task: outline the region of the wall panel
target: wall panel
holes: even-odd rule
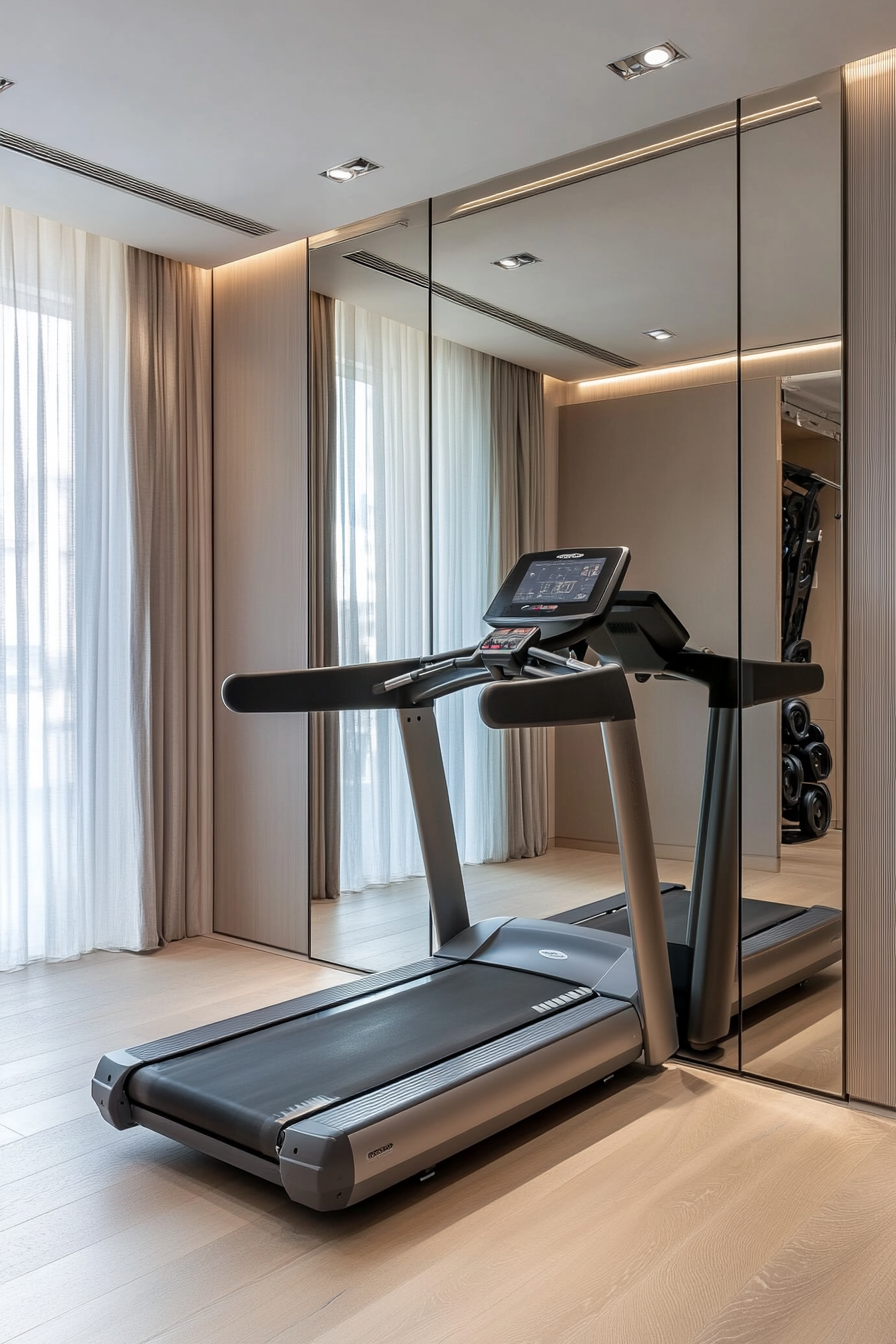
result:
[[[846,933],[846,1041],[847,1089],[852,1098],[896,1107],[896,51],[845,66],[847,266],[846,553],[847,709],[845,859]]]
[[[214,270],[214,427],[215,676],[218,686],[229,673],[304,667],[307,656],[307,597],[306,244],[298,243]],[[303,715],[238,716],[227,711],[218,698],[215,723],[215,931],[297,951],[307,951],[307,721]]]

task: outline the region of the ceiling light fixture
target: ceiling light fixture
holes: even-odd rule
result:
[[[14,81],[6,78],[0,77],[0,93],[1,93],[14,86]]]
[[[510,201],[535,195],[620,170],[633,164],[650,161],[703,144],[734,136],[738,128],[737,118],[732,118],[629,151],[463,203],[452,211],[453,217],[496,207]],[[816,96],[809,97],[741,116],[740,127],[743,132],[821,110],[822,104]]]
[[[687,54],[673,42],[666,42],[655,44],[642,51],[611,62],[607,68],[627,82],[653,70],[665,68],[688,58]]]
[[[540,262],[542,260],[530,253],[524,252],[525,253],[514,254],[504,257],[493,262],[492,264],[500,268],[507,270],[511,270],[518,269],[527,265]]]
[[[318,175],[333,181],[340,182],[349,181],[378,169],[382,166],[364,158],[359,157],[327,169]]]
[[[658,328],[644,331],[642,334],[658,341],[664,341],[673,338],[674,333],[665,329]]]

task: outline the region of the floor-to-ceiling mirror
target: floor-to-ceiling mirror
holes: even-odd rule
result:
[[[429,349],[429,206],[424,202],[314,242],[309,253],[311,566],[311,664],[353,664],[419,656],[431,649],[431,576]],[[310,943],[312,956],[363,969],[386,969],[430,954],[430,912],[395,712],[364,709],[312,715],[311,754],[312,837]]]
[[[480,470],[491,474],[491,509],[474,584],[456,590],[466,606],[465,638],[475,638],[491,575],[504,573],[518,552],[539,546],[625,545],[633,555],[624,588],[659,594],[695,646],[736,661],[738,648],[737,145],[735,107],[724,107],[435,201],[432,251],[435,444],[443,443],[435,517],[463,496],[468,513],[487,507],[468,460],[473,437],[481,441]],[[490,776],[474,782],[490,806],[492,857],[511,863],[467,868],[471,911],[479,917],[502,913],[545,916],[595,904],[621,890],[622,876],[600,730],[598,725],[555,730],[553,742],[540,735],[514,758],[512,742],[489,757]],[[670,937],[680,945],[676,968],[685,1046],[692,965],[688,950],[689,898],[701,820],[709,706],[705,680],[632,679]],[[728,851],[726,876],[729,930],[737,930],[738,854]],[[728,1037],[736,958],[733,942],[727,954],[724,1019],[715,1036]],[[463,401],[439,395],[462,367],[472,395]],[[714,1061],[738,1066],[737,1036],[710,1054]],[[544,423],[544,442],[533,431],[536,417]],[[547,818],[540,828],[539,803],[547,799]],[[764,839],[771,853],[777,840],[775,828]],[[630,614],[609,622],[623,631]]]
[[[840,921],[843,835],[841,382],[840,367],[841,298],[840,87],[839,71],[742,101],[740,149],[741,215],[741,328],[743,415],[743,657],[778,659],[793,665],[794,689],[781,711],[777,703],[744,709],[743,847],[744,943],[742,1065],[750,1073],[839,1095],[842,1090]],[[772,863],[756,862],[750,828],[757,817],[776,831]],[[761,574],[748,599],[746,581],[754,563]],[[754,996],[777,985],[781,991],[754,1003]]]

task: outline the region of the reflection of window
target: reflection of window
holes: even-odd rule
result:
[[[418,656],[431,648],[448,649],[476,642],[484,631],[481,619],[497,577],[496,531],[491,518],[489,381],[485,355],[444,341],[433,341],[433,430],[430,462],[428,411],[427,340],[422,331],[337,301],[334,307],[335,337],[337,494],[335,539],[340,662],[345,664]],[[354,711],[342,715],[340,885],[344,891],[399,880],[423,871],[397,725],[392,714]],[[461,857],[469,863],[505,856],[502,740],[480,723],[475,692],[445,698],[438,706],[441,739]],[[432,473],[432,515],[430,519],[430,469]]]

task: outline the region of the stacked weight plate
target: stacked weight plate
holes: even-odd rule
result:
[[[805,700],[791,699],[782,704],[782,809],[785,825],[782,829],[782,839],[786,844],[820,839],[829,830],[832,814],[832,803],[829,789],[825,781],[832,772],[832,757],[822,729],[811,721],[811,715]]]

